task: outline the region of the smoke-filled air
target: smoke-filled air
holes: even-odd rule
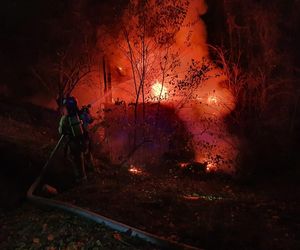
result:
[[[265,250],[300,249],[300,192],[299,188],[300,168],[300,0],[58,0],[1,0],[0,13],[0,249],[42,249],[51,250],[104,249],[111,250],[234,249]]]
[[[99,85],[104,79],[97,79],[88,86],[79,87],[73,91],[75,95],[84,102],[94,98],[96,103],[93,107],[94,112],[104,102],[124,101],[124,120],[130,119],[130,109],[129,103],[135,103],[148,106],[158,103],[165,108],[172,109],[178,119],[185,126],[186,132],[189,137],[189,146],[194,154],[189,160],[205,164],[210,171],[223,170],[227,172],[234,172],[236,158],[238,154],[239,146],[238,139],[228,133],[223,120],[235,107],[235,101],[228,88],[223,84],[226,80],[226,75],[214,63],[210,58],[205,24],[201,18],[207,11],[206,1],[190,1],[187,5],[175,6],[169,6],[171,12],[173,8],[181,8],[182,13],[178,14],[177,27],[169,27],[171,20],[167,20],[164,29],[172,34],[172,41],[167,41],[163,44],[159,44],[158,38],[146,31],[141,31],[137,20],[143,13],[131,13],[132,8],[138,8],[139,1],[132,1],[130,9],[125,10],[121,21],[127,25],[121,24],[117,34],[108,35],[103,32],[103,27],[99,27],[99,50],[104,50],[103,59],[108,73],[111,78],[111,87],[100,97]],[[170,150],[171,144],[152,141],[140,148],[145,156],[138,160],[141,155],[139,151],[131,156],[130,163],[148,165],[158,161]],[[118,135],[111,135],[107,146],[114,148],[113,159],[123,159],[128,152],[130,142],[125,135],[128,131],[121,131],[119,126],[114,129]],[[165,5],[156,6],[154,1],[150,1],[147,11],[155,14],[160,18],[168,18],[164,12]],[[200,79],[193,79],[196,83],[187,83],[188,79],[200,73]],[[153,111],[146,112],[146,116],[154,116]],[[137,90],[139,86],[144,93],[139,94]],[[172,138],[163,133],[158,136]],[[157,130],[152,123],[152,129]],[[121,115],[117,110],[116,116]],[[151,159],[146,155],[152,154]],[[180,88],[180,84],[187,85]],[[146,20],[150,16],[144,16]],[[103,67],[100,73],[103,74]],[[139,141],[145,138],[138,138]],[[96,74],[95,78],[100,78]],[[194,72],[190,71],[191,67]]]

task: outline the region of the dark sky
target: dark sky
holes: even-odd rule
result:
[[[87,23],[96,30],[99,25],[104,24],[113,24],[117,16],[116,13],[120,12],[127,1],[113,0],[83,0],[79,1],[67,0],[49,0],[45,1],[37,0],[2,0],[0,10],[0,21],[1,25],[0,38],[1,43],[0,50],[1,84],[5,84],[14,92],[22,93],[22,95],[30,95],[36,90],[34,80],[29,67],[36,65],[41,57],[50,56],[54,55],[58,49],[78,34],[78,29],[84,29]]]

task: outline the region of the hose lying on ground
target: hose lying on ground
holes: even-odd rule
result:
[[[98,223],[103,224],[114,230],[121,232],[133,237],[137,237],[156,245],[165,249],[176,249],[195,250],[199,250],[199,248],[176,242],[165,239],[156,235],[151,234],[133,227],[127,225],[113,220],[90,211],[73,205],[68,203],[54,200],[38,196],[34,194],[35,191],[41,182],[45,174],[50,162],[54,156],[60,145],[64,137],[63,134],[51,153],[47,161],[43,167],[41,172],[34,182],[30,187],[27,192],[27,199],[32,202],[36,204],[48,206],[54,208],[60,209],[91,220]]]

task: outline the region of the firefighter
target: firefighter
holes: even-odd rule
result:
[[[76,99],[73,97],[68,97],[63,100],[63,114],[60,120],[59,127],[59,133],[66,135],[68,140],[67,144],[67,148],[70,152],[72,160],[74,167],[74,171],[77,182],[81,182],[87,180],[85,165],[84,154],[86,150],[85,135],[82,121],[80,118],[80,112],[78,108]]]
[[[90,113],[91,104],[86,106],[83,106],[80,111],[80,118],[83,124],[84,141],[86,150],[84,153],[84,157],[87,168],[89,171],[93,172],[95,171],[93,158],[92,151],[92,143],[91,138],[89,134],[89,126],[92,122],[93,124],[93,119]]]

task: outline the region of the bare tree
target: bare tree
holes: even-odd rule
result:
[[[56,99],[58,105],[61,106],[63,98],[71,94],[75,87],[83,80],[88,81],[88,77],[91,72],[92,74],[94,62],[93,56],[88,47],[83,48],[82,51],[78,50],[74,50],[71,43],[66,49],[62,49],[57,52],[55,59],[55,61],[44,61],[44,63],[32,68],[32,72],[39,80],[51,93],[52,97]]]
[[[177,1],[176,3],[173,1],[131,1],[125,14],[124,23],[122,26],[122,34],[126,44],[122,48],[125,54],[128,58],[131,65],[135,89],[137,96],[139,93],[139,89],[145,87],[145,84],[153,80],[154,77],[160,76],[161,73],[166,74],[168,69],[170,69],[170,64],[174,63],[174,53],[171,52],[170,48],[174,45],[176,33],[179,31],[186,14],[188,3],[187,1]]]
[[[49,24],[48,41],[44,48],[48,52],[41,51],[36,65],[31,68],[32,73],[47,90],[54,100],[55,98],[58,105],[61,105],[63,97],[70,95],[76,86],[83,81],[88,81],[89,76],[93,69],[95,64],[94,61],[96,44],[95,33],[95,28],[90,22],[84,11],[86,7],[86,1],[79,0],[81,1],[71,1],[68,8],[63,16],[59,18],[55,18],[48,20]]]
[[[179,29],[185,17],[188,5],[188,1],[148,1],[130,1],[128,7],[125,12],[122,25],[121,32],[122,33],[120,47],[128,59],[131,67],[135,96],[134,108],[135,126],[138,124],[138,104],[142,102],[142,116],[144,121],[146,115],[145,104],[147,100],[146,92],[149,91],[150,84],[156,79],[161,79],[161,92],[158,98],[158,102],[160,102],[163,87],[165,83],[167,74],[176,67],[177,64],[174,53],[170,53],[170,47],[175,43],[175,36]],[[136,134],[134,137],[134,144],[136,144]]]

